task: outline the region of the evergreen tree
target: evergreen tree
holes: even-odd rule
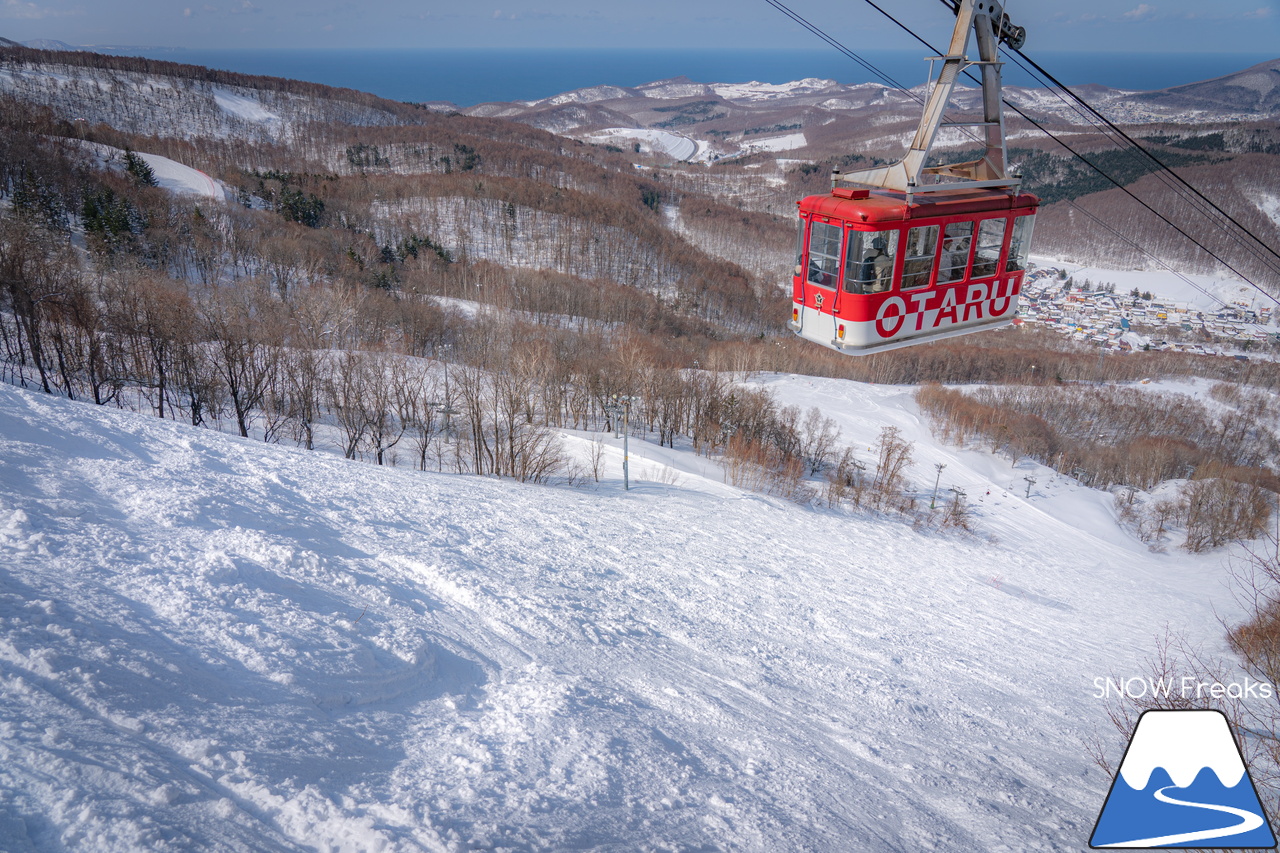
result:
[[[109,187],[84,194],[81,212],[82,221],[86,234],[96,237],[108,255],[125,248],[135,235],[140,234],[146,227],[144,216],[125,198],[118,195]]]
[[[19,176],[11,199],[14,211],[24,220],[36,222],[53,231],[64,232],[69,231],[69,217],[62,197],[57,190],[28,169],[24,169]]]
[[[325,206],[323,201],[313,194],[305,194],[300,190],[292,188],[284,188],[280,194],[278,205],[278,210],[284,218],[313,228],[319,227],[324,213]]]
[[[158,186],[158,181],[151,166],[142,158],[127,148],[125,154],[125,165],[126,171],[134,180],[138,184],[142,186]]]

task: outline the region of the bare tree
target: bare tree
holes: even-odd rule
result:
[[[386,454],[399,443],[408,427],[408,422],[404,416],[412,409],[412,378],[405,357],[377,354],[370,357],[369,385],[363,397],[367,424],[366,439],[373,453],[376,464],[385,465]]]
[[[335,357],[324,379],[325,402],[343,434],[342,448],[345,458],[354,459],[369,427],[365,397],[369,391],[373,373],[363,352],[343,351]]]
[[[834,449],[840,437],[840,431],[833,419],[823,416],[820,408],[812,407],[806,415],[801,427],[802,442],[799,452],[810,474],[820,474],[830,463]]]
[[[236,288],[221,289],[207,295],[198,306],[198,315],[203,333],[210,340],[214,364],[224,384],[235,415],[240,435],[247,437],[268,386],[279,366],[279,339],[272,304],[258,288],[246,284]]]
[[[887,426],[882,429],[876,446],[877,458],[876,473],[871,488],[879,504],[883,505],[896,503],[900,497],[905,485],[905,470],[913,460],[912,445],[903,438],[900,430],[893,426]]]

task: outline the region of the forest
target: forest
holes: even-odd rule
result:
[[[1012,329],[853,359],[795,341],[784,329],[792,222],[778,212],[823,181],[830,164],[800,165],[778,186],[754,178],[750,161],[690,169],[611,146],[589,145],[502,120],[441,113],[312,86],[110,59],[102,74],[176,74],[183,79],[310,98],[305,132],[277,138],[147,132],[76,121],[63,107],[0,98],[0,375],[9,382],[99,404],[130,408],[267,441],[328,448],[370,462],[547,481],[585,482],[600,474],[567,463],[555,431],[615,429],[612,400],[635,399],[631,426],[638,435],[723,458],[733,481],[800,500],[915,512],[913,490],[901,474],[910,450],[881,435],[874,460],[858,460],[817,409],[805,414],[735,385],[735,376],[771,370],[889,384],[925,384],[918,401],[948,439],[1039,461],[1093,485],[1147,490],[1170,478],[1226,480],[1244,507],[1268,502],[1277,485],[1265,461],[1275,449],[1270,400],[1280,374],[1274,364],[1155,352],[1102,360],[1090,349],[1033,328]],[[1218,416],[1141,391],[1099,390],[1152,377],[1203,377],[1217,381],[1225,404],[1245,406],[1238,415]],[[135,152],[160,155],[206,172],[228,189],[222,201],[168,192]],[[1072,197],[1090,189],[1049,155],[1022,152],[1030,171]],[[334,100],[385,116],[382,124],[329,120]],[[1,52],[0,61],[30,64],[33,52]],[[944,386],[983,385],[972,394]]]

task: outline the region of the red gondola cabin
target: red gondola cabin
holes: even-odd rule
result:
[[[830,194],[810,196],[799,202],[800,227],[793,284],[792,331],[808,340],[854,356],[1010,324],[1017,310],[1038,199],[1019,190],[1021,178],[1008,172],[1002,107],[999,43],[1020,49],[1026,32],[1012,23],[995,0],[956,0],[952,7],[957,16],[947,54],[928,59],[943,61],[906,154],[899,161],[843,174],[834,171]],[[966,135],[985,146],[981,158],[966,162],[926,166],[941,127],[980,130]],[[958,76],[971,66],[981,68],[982,116],[946,120],[946,111]],[[976,35],[980,59],[971,63],[966,54],[971,33]]]
[[[800,222],[793,287],[792,330],[801,337],[851,355],[892,349],[1009,324],[1016,313],[1038,200],[1034,195],[983,188],[957,189],[914,196],[910,204],[903,192],[837,187],[829,194],[810,196],[798,202]]]

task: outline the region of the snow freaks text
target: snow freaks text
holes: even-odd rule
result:
[[[1146,698],[1160,699],[1172,697],[1186,699],[1269,699],[1276,695],[1275,689],[1270,683],[1257,681],[1246,675],[1243,680],[1226,683],[1202,680],[1189,676],[1179,678],[1167,677],[1138,677],[1126,678],[1098,677],[1093,679],[1094,692],[1093,697],[1098,699],[1119,698],[1139,699]]]

